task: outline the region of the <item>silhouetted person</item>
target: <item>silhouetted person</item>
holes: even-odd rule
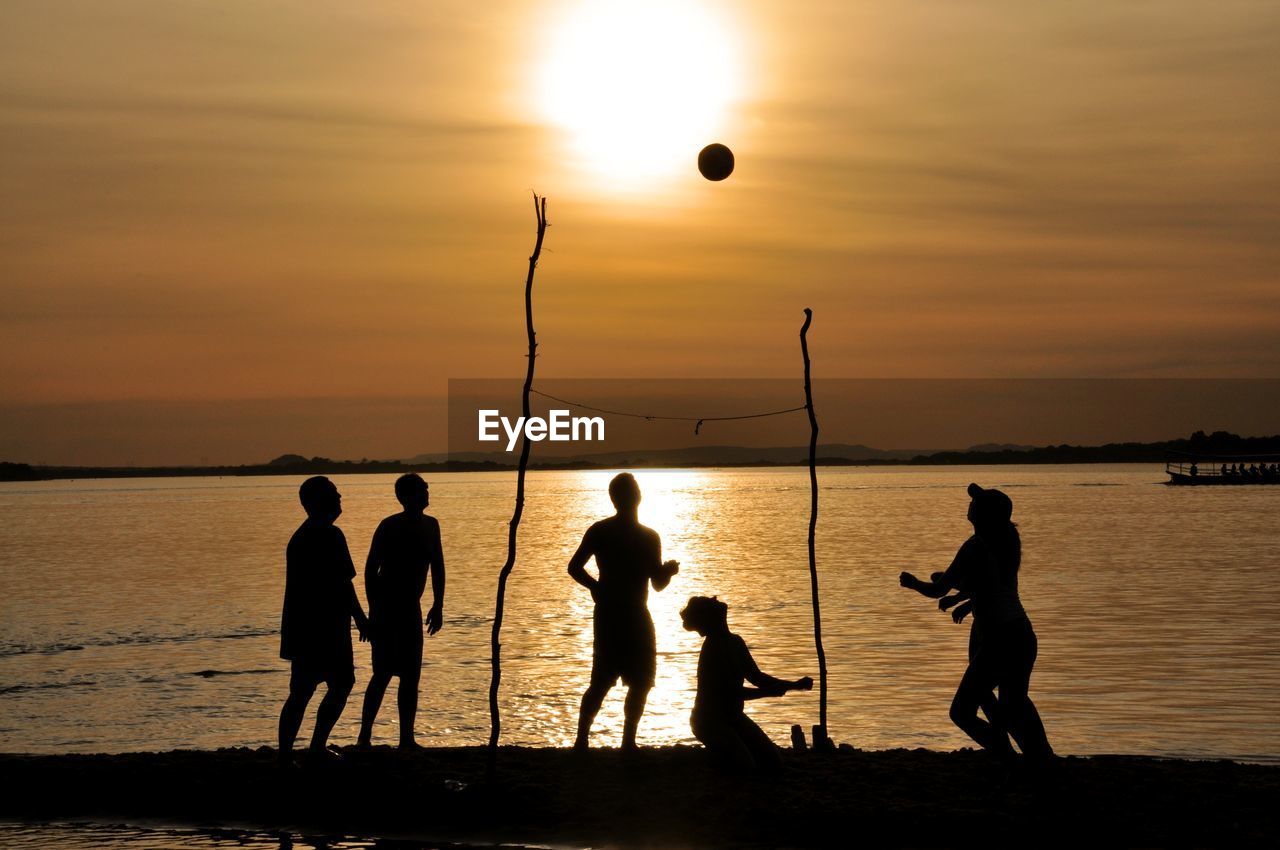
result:
[[[938,606],[941,612],[951,611],[951,617],[956,624],[961,624],[973,611],[973,602],[967,593],[958,591],[939,599]],[[979,698],[979,706],[990,723],[997,723],[997,699],[994,691],[988,691]],[[968,659],[971,664],[978,656],[981,646],[981,629],[975,619],[970,628],[968,647]],[[933,573],[931,581],[939,581],[944,573]]]
[[[697,632],[704,637],[697,669],[697,691],[691,718],[691,730],[713,757],[726,766],[740,770],[775,769],[781,764],[778,749],[760,727],[744,714],[744,701],[781,695],[791,690],[810,690],[814,684],[809,676],[793,681],[780,680],[761,672],[743,639],[730,631],[727,622],[727,606],[716,597],[691,597],[681,614],[684,629]],[[744,688],[744,681],[750,682],[756,688]]]
[[[359,746],[370,746],[374,722],[390,679],[398,676],[399,746],[406,749],[415,748],[414,732],[423,654],[423,617],[420,603],[430,574],[434,601],[424,621],[431,636],[441,629],[446,576],[438,521],[424,512],[429,503],[429,489],[422,477],[412,473],[397,478],[394,492],[404,511],[383,519],[373,536],[365,569],[365,589],[370,608],[373,673],[364,698]]]
[[[288,763],[307,705],[320,682],[326,683],[327,691],[318,709],[308,755],[313,758],[337,758],[326,750],[327,740],[344,707],[355,680],[350,624],[354,616],[363,641],[368,623],[352,585],[355,571],[344,534],[333,524],[341,513],[341,497],[333,482],[318,475],[303,482],[298,493],[307,518],[291,537],[286,552],[286,579],[281,628],[281,657],[291,661],[290,691],[279,718],[279,759]]]
[[[640,488],[631,473],[621,473],[611,480],[608,490],[617,514],[591,526],[567,566],[570,577],[590,591],[595,602],[593,663],[590,684],[582,699],[575,749],[587,749],[591,726],[603,700],[620,677],[627,688],[622,749],[635,749],[637,728],[656,674],[656,649],[654,628],[647,606],[648,586],[660,592],[678,571],[678,561],[662,561],[660,536],[638,522],[638,511],[641,498]],[[599,577],[594,579],[584,567],[594,555]]]
[[[976,533],[963,544],[949,569],[925,583],[906,571],[899,576],[902,585],[937,599],[953,589],[970,598],[976,627],[982,628],[979,642],[951,705],[951,720],[984,748],[1005,758],[1013,755],[1004,729],[1012,733],[1030,762],[1046,762],[1053,754],[1037,711],[1027,692],[1037,653],[1037,638],[1018,595],[1018,572],[1021,560],[1020,536],[1011,518],[1012,502],[1004,492],[969,484],[970,503],[967,516]],[[985,722],[977,716],[978,707],[993,689],[998,689],[997,722]]]

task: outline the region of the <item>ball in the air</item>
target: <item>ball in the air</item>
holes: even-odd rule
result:
[[[734,155],[728,147],[719,143],[713,143],[703,148],[698,157],[698,168],[702,175],[710,181],[721,181],[727,178],[734,170]]]

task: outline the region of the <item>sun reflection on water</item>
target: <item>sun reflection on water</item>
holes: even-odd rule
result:
[[[0,597],[27,616],[0,620],[0,675],[9,689],[0,705],[0,749],[93,752],[270,744],[289,672],[278,656],[283,543],[298,523],[295,478],[262,479],[171,479],[23,484],[0,487],[10,538],[0,555]],[[1183,756],[1273,758],[1280,749],[1273,717],[1280,672],[1275,623],[1280,602],[1252,592],[1274,572],[1275,510],[1268,493],[1188,494],[1155,485],[1151,469],[1034,467],[982,471],[1014,491],[1024,541],[1023,596],[1041,639],[1033,689],[1057,749],[1073,753],[1129,751]],[[968,468],[830,469],[821,471],[823,510],[818,546],[833,734],[864,747],[966,745],[945,714],[964,664],[968,630],[897,587],[897,571],[944,568],[967,533],[964,487],[976,474]],[[744,638],[764,671],[782,677],[817,676],[806,554],[809,481],[802,469],[637,470],[644,496],[639,519],[662,535],[665,556],[683,565],[669,587],[648,599],[657,633],[658,675],[639,734],[641,746],[688,742],[699,638],[682,630],[677,613],[691,594],[715,594],[728,602],[730,627]],[[568,745],[591,668],[592,601],[566,574],[567,561],[590,524],[611,514],[607,471],[532,473],[503,630],[502,743],[529,746]],[[497,572],[504,560],[514,476],[503,472],[433,475],[433,511],[440,519],[450,569],[444,631],[427,641],[418,740],[431,745],[483,744],[488,732],[489,639]],[[391,476],[341,476],[345,512],[340,522],[358,563],[379,520],[396,509]],[[776,741],[785,742],[790,724],[817,722],[816,692],[750,702],[747,710]],[[1216,585],[1180,617],[1168,617],[1167,587],[1192,585],[1209,573]],[[597,723],[596,746],[617,746],[623,725],[621,689],[609,698]],[[335,729],[334,743],[353,742],[360,722],[355,699]],[[380,741],[395,741],[395,711],[384,708],[374,732]],[[368,647],[356,644],[357,695],[369,679]],[[173,582],[174,540],[182,541],[183,573],[200,581]]]

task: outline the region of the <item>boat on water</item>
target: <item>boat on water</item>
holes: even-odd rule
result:
[[[1280,455],[1199,455],[1170,452],[1166,462],[1166,472],[1170,478],[1167,484],[1182,486],[1236,486],[1280,484]]]

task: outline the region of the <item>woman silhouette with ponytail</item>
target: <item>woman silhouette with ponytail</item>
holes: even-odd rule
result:
[[[983,748],[1010,760],[1014,754],[1007,735],[1012,734],[1030,764],[1043,764],[1053,757],[1040,716],[1029,695],[1029,684],[1038,649],[1037,638],[1018,594],[1018,575],[1021,562],[1020,534],[1011,519],[1013,503],[1004,492],[969,484],[970,502],[967,515],[975,533],[962,545],[950,567],[927,582],[903,571],[899,583],[928,597],[940,599],[943,611],[960,601],[969,600],[953,615],[958,623],[972,609],[975,634],[967,668],[953,700],[950,713],[952,721]],[[985,721],[978,716],[978,707],[988,701],[993,689],[999,689],[994,715]]]

